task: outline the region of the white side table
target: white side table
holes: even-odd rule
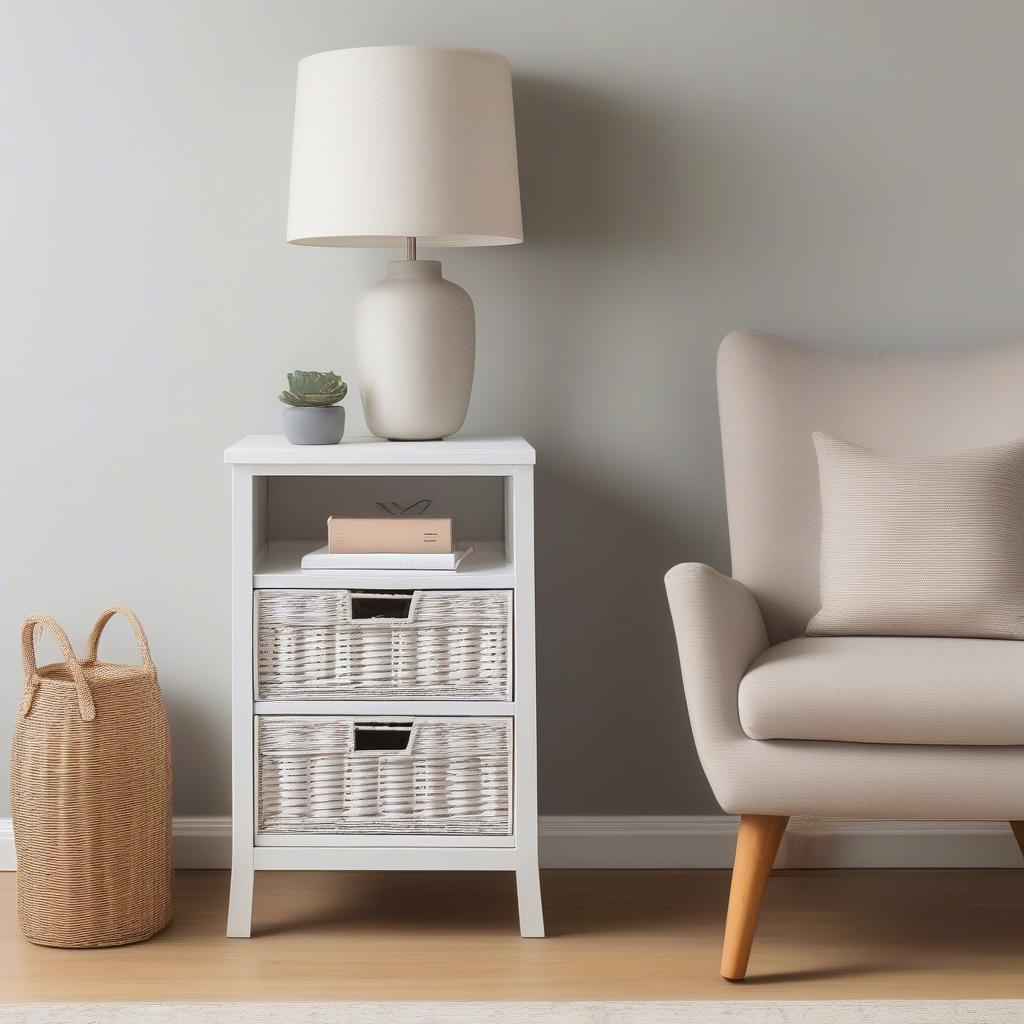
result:
[[[232,866],[227,935],[249,937],[255,870],[504,870],[516,872],[521,935],[538,938],[544,934],[538,865],[536,688],[535,665],[533,449],[522,437],[457,437],[437,442],[395,442],[361,439],[332,446],[294,446],[278,435],[250,435],[225,451],[232,478],[232,739],[233,815]],[[258,829],[259,775],[256,762],[256,736],[261,715],[410,717],[497,716],[513,720],[511,835],[331,835],[287,836],[261,835]],[[509,700],[257,700],[253,594],[258,590],[333,589],[353,590],[505,590],[513,592],[513,687]],[[423,571],[301,571],[300,557],[310,544],[274,538],[269,488],[272,477],[501,477],[504,483],[504,536],[467,558],[457,575]]]

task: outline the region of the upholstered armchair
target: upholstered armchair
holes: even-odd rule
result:
[[[731,981],[744,978],[766,882],[789,816],[883,819],[1008,820],[1024,852],[1024,642],[1013,640],[878,636],[806,636],[805,627],[819,607],[820,498],[812,431],[822,431],[881,453],[919,455],[971,449],[1024,437],[1024,343],[959,351],[887,355],[818,350],[765,334],[739,330],[723,340],[718,359],[718,386],[733,576],[729,579],[704,564],[677,564],[666,576],[690,721],[702,765],[723,811],[741,816],[720,973]]]

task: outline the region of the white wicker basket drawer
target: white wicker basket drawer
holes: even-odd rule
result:
[[[512,720],[507,718],[356,718],[345,716],[262,716],[258,718],[257,747],[258,769],[257,831],[262,834],[430,834],[511,835]]]
[[[511,699],[511,659],[512,591],[424,591],[377,593],[343,590],[261,590],[256,592],[256,695],[258,699]]]

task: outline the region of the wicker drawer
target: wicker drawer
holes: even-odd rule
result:
[[[507,718],[356,718],[345,716],[260,716],[257,720],[258,795],[257,800],[257,831],[262,834],[426,834],[511,835],[512,720]]]
[[[256,695],[258,699],[511,699],[511,661],[512,591],[424,591],[377,593],[343,590],[262,590],[256,592]]]

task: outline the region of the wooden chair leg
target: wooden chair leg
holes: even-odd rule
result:
[[[788,822],[789,816],[741,815],[732,877],[721,969],[721,975],[728,980],[739,981],[745,977],[747,966],[767,880]]]
[[[1024,820],[1018,820],[1016,821],[1010,821],[1010,826],[1021,850],[1022,854],[1024,854]]]

